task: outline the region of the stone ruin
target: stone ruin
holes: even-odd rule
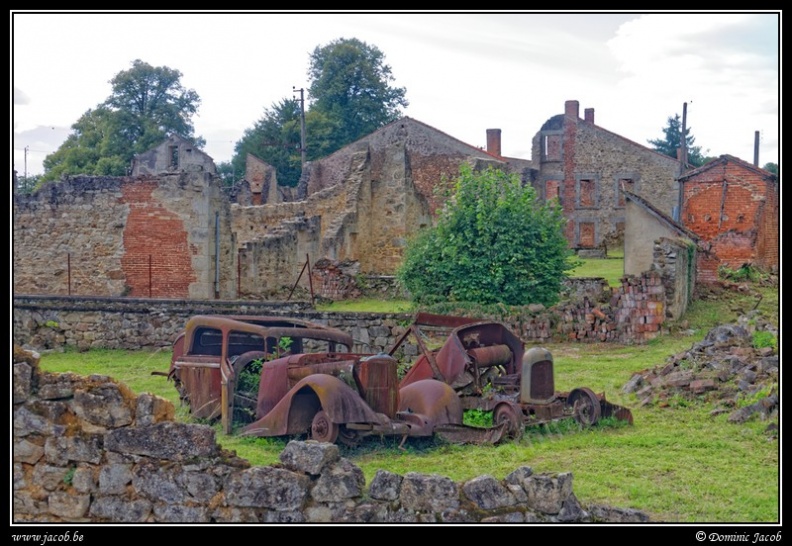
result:
[[[772,437],[777,437],[779,408],[779,356],[773,347],[753,347],[754,332],[768,332],[778,339],[778,330],[755,311],[739,317],[737,324],[720,325],[711,329],[702,341],[694,343],[689,350],[670,356],[664,364],[635,373],[623,388],[624,393],[633,393],[639,401],[638,405],[657,404],[664,406],[672,405],[676,396],[688,400],[700,400],[712,403],[715,407],[711,412],[712,416],[728,413],[728,421],[732,423],[742,423],[750,419],[757,418],[768,421],[768,434]],[[755,400],[747,405],[743,400]]]

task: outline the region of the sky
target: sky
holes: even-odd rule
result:
[[[565,100],[578,100],[581,118],[586,108],[594,108],[596,125],[646,146],[648,140],[662,138],[668,118],[687,110],[687,124],[705,156],[729,154],[753,163],[755,135],[759,131],[759,165],[779,162],[780,110],[780,12],[391,12],[387,13],[217,12],[132,12],[116,13],[11,11],[13,106],[13,168],[21,175],[43,174],[43,159],[61,146],[79,117],[111,96],[110,79],[139,59],[153,66],[164,66],[181,71],[183,87],[196,90],[202,101],[194,119],[195,133],[206,140],[205,151],[218,163],[231,160],[236,142],[276,103],[298,95],[292,89],[306,88],[310,52],[340,38],[356,38],[380,49],[393,74],[391,85],[405,88],[409,105],[402,113],[474,146],[486,147],[486,129],[501,129],[503,156],[531,159],[531,140],[546,120],[564,111]]]

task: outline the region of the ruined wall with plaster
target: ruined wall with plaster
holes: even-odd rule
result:
[[[168,172],[204,172],[215,174],[216,168],[213,159],[204,152],[200,150],[191,142],[178,136],[172,135],[161,144],[143,153],[137,155],[133,158],[131,176],[148,175],[156,175]]]
[[[321,259],[358,261],[362,275],[392,275],[400,263],[408,238],[418,230],[431,224],[434,215],[443,201],[442,187],[449,187],[462,162],[478,160],[508,168],[507,164],[482,151],[410,118],[404,118],[387,126],[327,157],[308,164],[297,193],[307,195],[303,200],[262,207],[234,207],[234,228],[239,243],[243,294],[267,296],[281,291],[285,285],[296,282],[307,258],[314,263]],[[307,277],[300,280],[303,289],[308,287]]]
[[[644,512],[601,505],[586,506],[574,495],[572,473],[535,474],[531,468],[523,465],[501,479],[486,475],[459,482],[441,475],[409,472],[403,475],[379,469],[367,485],[363,470],[341,455],[336,444],[290,441],[280,455],[280,465],[254,466],[218,445],[211,425],[176,423],[173,403],[150,393],[137,394],[109,376],[46,373],[41,371],[39,354],[15,348],[13,356],[13,523],[347,523],[580,522],[647,522],[649,518]]]
[[[220,248],[220,278],[219,295],[230,295],[235,284],[233,247],[228,202],[220,188],[219,178],[209,174],[180,172],[155,176],[123,177],[68,177],[56,183],[48,183],[31,195],[14,195],[14,239],[13,268],[15,293],[158,297],[165,298],[210,298],[215,296],[216,249]],[[216,243],[217,223],[220,229],[219,248]]]

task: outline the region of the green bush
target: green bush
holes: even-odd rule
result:
[[[560,208],[555,201],[550,204],[540,203],[530,185],[524,186],[517,175],[490,168],[476,173],[468,164],[463,164],[455,184],[455,191],[440,214],[436,226],[421,231],[407,246],[403,263],[398,272],[399,279],[418,303],[429,304],[444,301],[474,302],[483,304],[500,303],[511,305],[539,303],[549,306],[557,302],[565,274],[577,265],[563,233],[565,221]]]
[[[719,266],[718,271],[719,278],[735,282],[755,281],[761,281],[767,278],[768,275],[748,262],[736,269],[732,269],[727,266]]]
[[[777,346],[777,337],[771,332],[764,330],[757,330],[752,335],[752,343],[753,347],[759,349],[764,348],[771,347],[776,350]]]

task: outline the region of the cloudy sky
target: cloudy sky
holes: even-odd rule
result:
[[[594,108],[597,125],[644,145],[648,139],[661,138],[667,119],[688,104],[688,126],[705,155],[730,154],[753,162],[755,132],[760,131],[759,164],[779,161],[780,107],[780,12],[660,13],[656,12],[610,13],[357,13],[193,12],[89,13],[12,11],[13,165],[20,175],[43,173],[42,160],[60,146],[79,117],[111,95],[109,80],[136,60],[180,70],[184,87],[194,89],[202,99],[194,127],[207,141],[205,151],[219,163],[231,159],[235,142],[275,103],[293,95],[292,88],[306,87],[310,51],[339,38],[357,38],[382,50],[396,80],[391,84],[405,88],[409,106],[403,113],[472,145],[485,147],[487,128],[501,128],[503,155],[530,159],[530,140],[548,118],[563,112],[565,100],[579,100],[581,116],[585,108]]]

